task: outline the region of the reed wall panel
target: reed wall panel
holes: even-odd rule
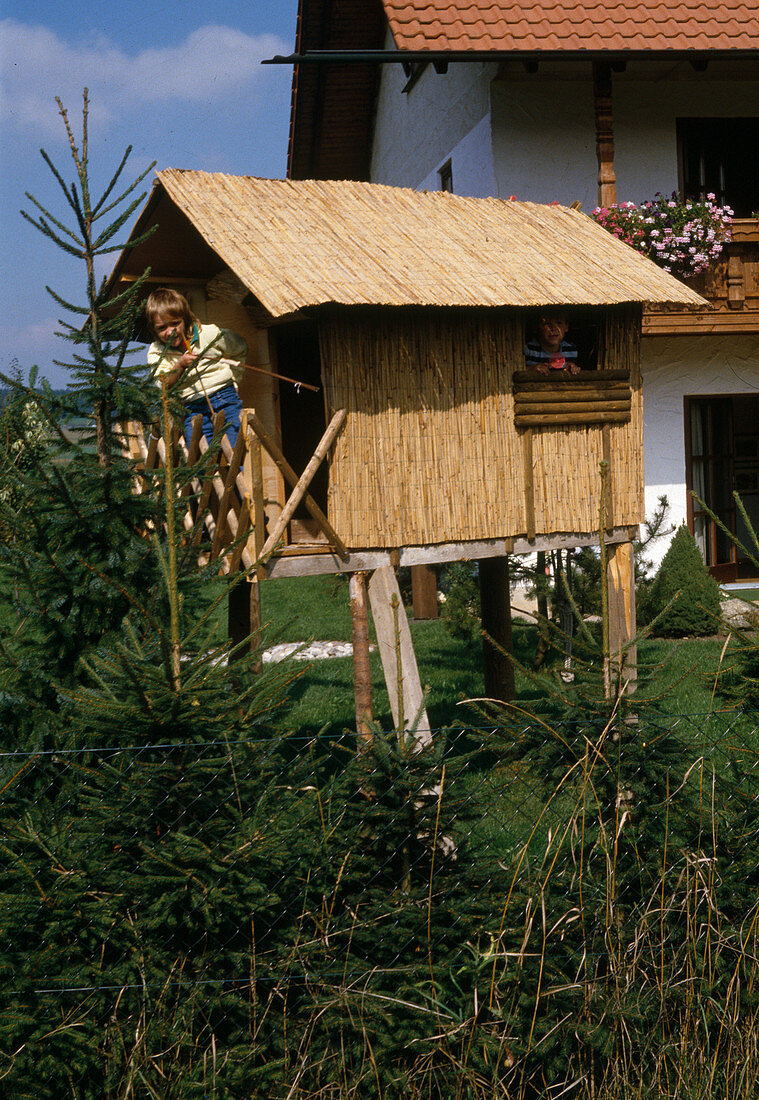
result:
[[[327,411],[346,408],[349,415],[331,455],[328,513],[332,524],[350,548],[395,547],[526,535],[526,477],[523,435],[514,425],[513,370],[523,368],[523,324],[518,311],[395,311],[334,314],[320,323],[320,342]],[[535,429],[533,456],[536,534],[593,532],[597,529],[601,460],[603,456],[602,427]],[[635,524],[641,520],[642,457],[630,454],[640,423],[640,364],[630,362],[636,346],[627,333],[630,311],[624,310],[605,331],[605,367],[623,366],[634,370],[632,423],[612,426],[612,477],[615,491],[614,524]]]

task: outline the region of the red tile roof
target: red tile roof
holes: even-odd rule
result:
[[[617,0],[575,3],[570,0],[523,0],[522,4],[477,0],[382,0],[397,49],[413,50],[634,51],[676,51],[759,50],[759,0],[651,0],[647,3],[622,3]]]

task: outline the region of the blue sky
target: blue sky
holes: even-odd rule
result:
[[[288,66],[261,66],[261,59],[293,52],[298,0],[164,0],[161,4],[139,0],[6,0],[0,9],[0,233],[0,371],[6,373],[17,365],[25,374],[34,363],[54,385],[64,384],[66,373],[52,365],[52,358],[66,359],[70,348],[54,336],[62,310],[44,290],[46,284],[71,301],[84,302],[82,265],[65,255],[20,217],[20,209],[33,210],[25,196],[26,191],[68,224],[64,198],[38,151],[43,147],[69,183],[75,176],[55,98],[63,100],[77,135],[81,134],[82,89],[87,85],[91,102],[89,130],[91,171],[97,183],[108,179],[128,144],[134,147],[124,179],[132,179],[154,159],[158,165],[274,177],[285,174],[292,69]]]

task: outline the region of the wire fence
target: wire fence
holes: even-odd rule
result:
[[[728,713],[590,722],[515,721],[509,726],[436,730],[432,748],[419,754],[394,736],[381,735],[358,752],[355,739],[262,735],[244,740],[4,752],[0,756],[2,801],[0,965],[0,1088],[15,1089],[33,1065],[52,1086],[35,1095],[417,1095],[455,1095],[444,1082],[453,1065],[472,1096],[540,1081],[546,1097],[573,1077],[600,1080],[601,1034],[633,1033],[618,1000],[624,987],[631,1014],[669,1037],[705,991],[719,1009],[706,1030],[731,1024],[736,1039],[754,1019],[738,992],[755,984],[759,822],[759,725],[754,714]],[[98,1094],[93,1075],[111,1083]],[[565,1050],[570,1019],[574,1052]]]

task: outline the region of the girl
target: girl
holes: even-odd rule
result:
[[[207,441],[213,438],[213,415],[221,410],[225,415],[224,427],[230,444],[234,447],[240,428],[241,401],[235,386],[241,377],[247,352],[246,340],[229,330],[223,330],[212,324],[201,324],[192,312],[187,300],[182,294],[167,288],[160,288],[150,293],[145,306],[147,320],[155,338],[148,351],[148,365],[155,370],[159,383],[165,378],[169,386],[184,400],[186,412],[184,430],[188,444],[191,436],[193,419],[199,414],[203,414],[203,431]]]

